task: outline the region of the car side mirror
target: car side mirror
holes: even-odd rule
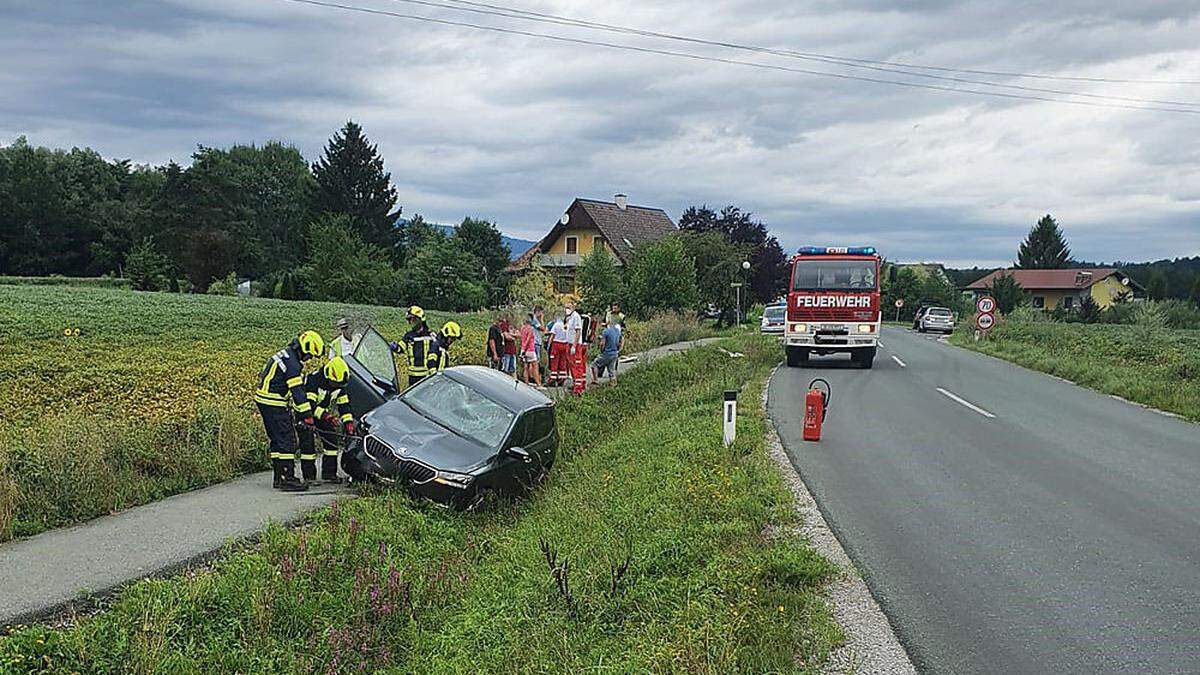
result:
[[[528,463],[532,461],[533,457],[524,447],[512,447],[506,450],[506,454],[511,457],[522,461]]]

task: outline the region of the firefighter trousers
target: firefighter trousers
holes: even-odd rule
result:
[[[261,414],[270,446],[270,459],[275,460],[294,461],[296,452],[297,442],[294,418],[290,408],[279,406],[269,406],[258,402],[257,406]]]
[[[337,464],[340,436],[343,432],[339,427],[319,418],[315,423],[316,430],[304,428],[300,428],[298,432],[302,475],[306,481],[316,480],[316,460],[318,454],[316,448],[316,438],[320,437],[321,451],[321,479],[328,480],[337,476]]]

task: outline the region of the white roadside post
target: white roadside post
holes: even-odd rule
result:
[[[737,398],[738,389],[724,390],[723,440],[726,447],[731,446],[735,439],[736,435]]]

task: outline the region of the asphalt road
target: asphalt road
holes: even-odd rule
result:
[[[845,356],[814,357],[809,368],[780,368],[770,384],[770,411],[790,457],[892,623],[919,670],[928,673],[1200,673],[1200,427],[900,328],[886,328],[874,370],[852,370]],[[801,438],[803,393],[817,375],[831,382],[833,393],[821,443],[804,443]]]

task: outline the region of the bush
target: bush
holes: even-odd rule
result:
[[[1200,329],[1200,308],[1184,300],[1170,300],[1159,303],[1165,316],[1166,325],[1171,328],[1178,329]]]
[[[672,312],[660,312],[647,320],[629,324],[625,334],[625,353],[629,354],[642,351],[658,346],[703,338],[713,335],[713,331],[702,323],[692,313]]]
[[[547,310],[547,314],[551,314],[551,310],[558,305],[558,295],[555,290],[553,278],[538,263],[532,263],[526,272],[513,280],[508,290],[509,304],[527,308],[541,306]]]
[[[398,276],[385,252],[377,246],[365,243],[352,226],[349,217],[344,215],[327,215],[313,222],[309,227],[308,240],[309,258],[303,274],[315,300],[371,304],[392,304],[396,299]],[[299,294],[301,284],[296,276],[291,281],[295,286],[280,289],[281,293]],[[285,277],[282,283],[289,283]]]
[[[70,277],[57,275],[49,276],[0,276],[0,285],[25,286],[65,286],[87,288],[108,288],[127,289],[131,287],[130,279],[105,276],[97,277]]]
[[[126,255],[126,266],[125,273],[135,290],[150,291],[163,290],[167,285],[167,276],[169,272],[169,262],[165,255],[158,252],[151,238],[145,238]]]
[[[206,292],[208,295],[227,296],[236,296],[238,283],[235,272],[231,272],[225,278],[217,280],[211,283]]]
[[[603,313],[612,303],[622,301],[623,287],[621,272],[614,257],[605,246],[601,245],[593,249],[592,253],[582,258],[576,270],[576,277],[580,292],[580,310],[589,313]]]

